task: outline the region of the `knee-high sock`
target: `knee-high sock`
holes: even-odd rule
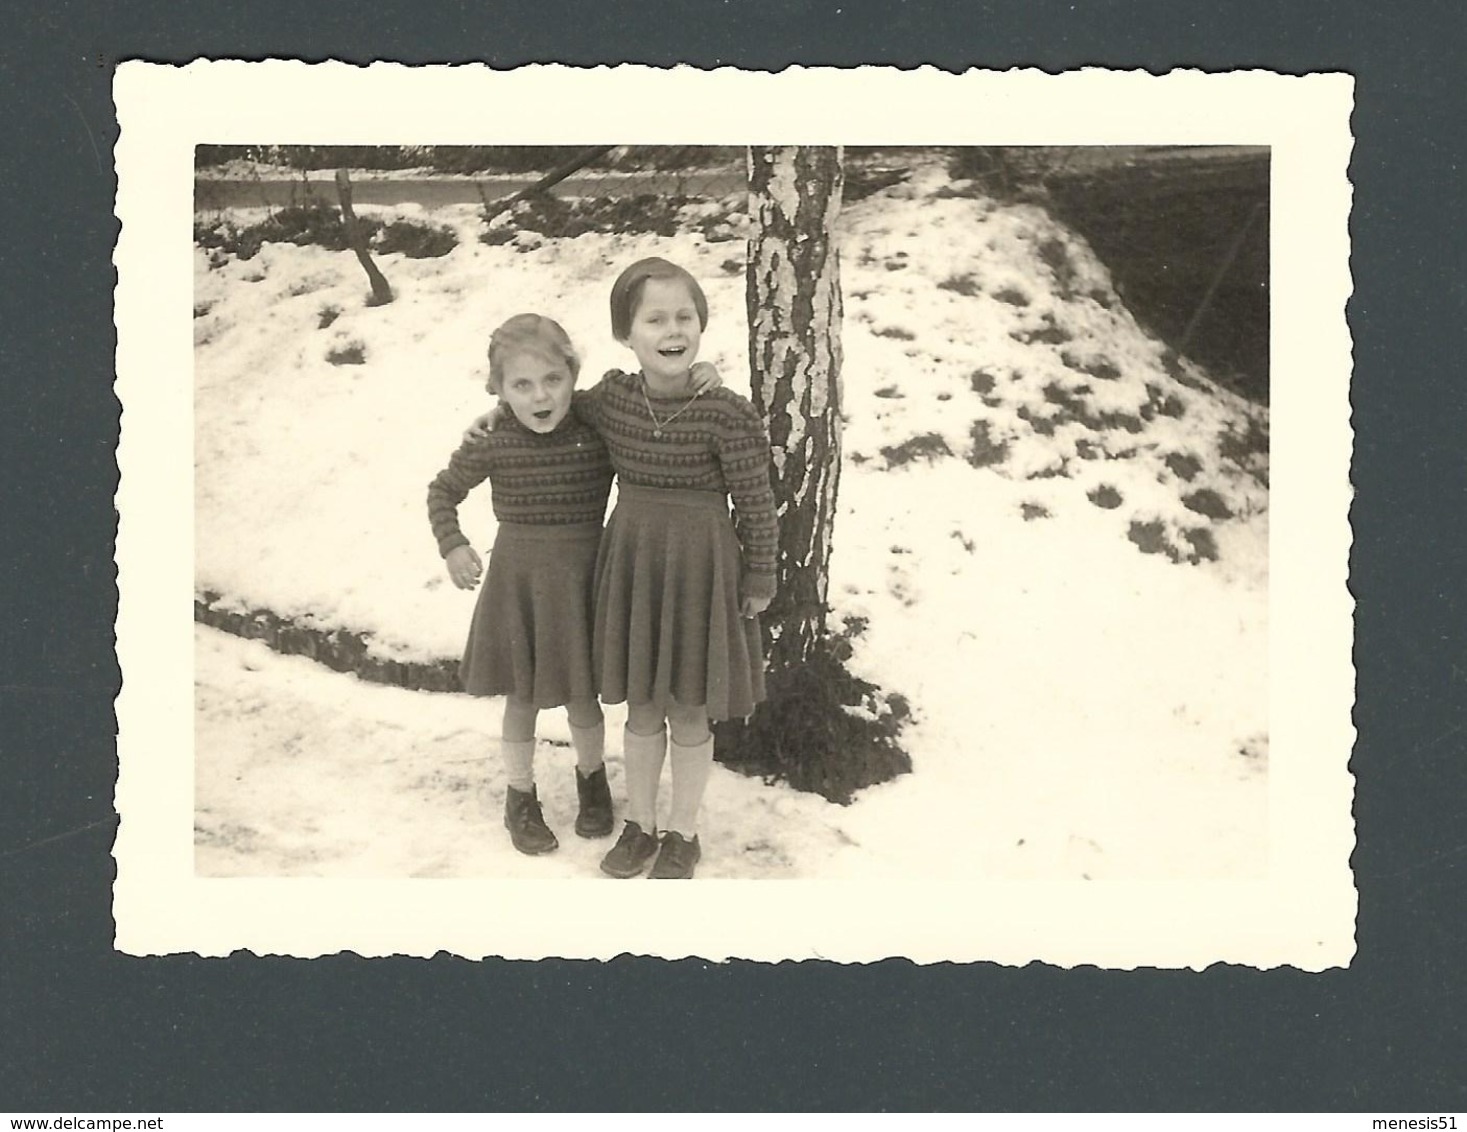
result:
[[[672,802],[668,827],[689,839],[696,835],[698,814],[713,765],[713,737],[688,747],[673,741],[670,748],[671,754]]]
[[[637,823],[646,832],[654,832],[656,828],[657,797],[661,774],[667,751],[667,733],[665,728],[650,736],[639,735],[627,727],[624,731],[624,744],[628,819]]]
[[[515,740],[501,739],[500,747],[508,784],[517,790],[527,793],[534,789],[533,762],[535,739]]]
[[[584,728],[570,724],[571,737],[577,760],[577,765],[583,776],[589,776],[604,764],[605,722],[599,722],[593,726]]]

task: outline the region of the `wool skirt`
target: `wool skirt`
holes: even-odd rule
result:
[[[563,705],[572,699],[592,699],[597,691],[591,665],[593,624],[593,581],[602,524],[594,522],[558,525],[501,524],[490,556],[486,579],[476,603],[460,672],[463,689],[474,695],[512,695],[541,709]]]
[[[746,717],[765,694],[763,657],[757,618],[740,617],[739,588],[742,558],[724,494],[714,492],[619,485],[617,504],[603,536],[597,560],[593,664],[603,701],[706,707],[711,720]]]

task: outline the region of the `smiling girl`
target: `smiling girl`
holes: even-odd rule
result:
[[[757,617],[774,597],[777,521],[769,478],[770,448],[761,419],[748,400],[722,387],[700,394],[691,376],[708,316],[705,294],[689,272],[661,258],[647,258],[629,266],[613,285],[609,302],[613,336],[636,356],[640,373],[611,372],[576,408],[603,436],[618,478],[618,499],[597,556],[593,664],[602,700],[629,704],[624,743],[628,807],[622,835],[601,866],[614,877],[635,877],[651,862],[653,879],[691,879],[702,852],[696,822],[713,761],[710,720],[747,716],[764,696],[763,658]],[[670,739],[671,812],[659,839],[656,802]]]

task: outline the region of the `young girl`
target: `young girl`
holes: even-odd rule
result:
[[[478,597],[460,670],[464,689],[475,696],[505,695],[501,751],[508,782],[504,817],[514,848],[525,854],[542,854],[556,849],[559,841],[544,821],[532,769],[538,710],[565,705],[576,756],[579,811],[574,830],[582,837],[602,837],[613,830],[612,805],[603,762],[604,728],[591,665],[593,572],[613,472],[604,445],[594,431],[568,412],[580,362],[566,334],[556,322],[534,313],[512,317],[493,333],[488,350],[488,387],[509,409],[495,431],[464,442],[428,488],[429,519],[451,579],[459,589],[474,590],[482,572],[481,560],[460,530],[456,508],[470,490],[489,478],[498,528],[485,585]]]
[[[690,376],[708,317],[706,296],[690,273],[660,258],[631,264],[613,284],[610,301],[613,336],[634,353],[641,371],[633,375],[613,371],[576,407],[603,436],[618,478],[618,500],[597,555],[593,665],[602,701],[629,703],[624,742],[628,805],[624,830],[600,867],[610,875],[623,878],[640,874],[654,855],[653,879],[691,879],[702,851],[697,834],[698,813],[712,766],[710,720],[747,716],[764,696],[763,659],[757,618],[774,597],[777,523],[769,476],[770,448],[761,419],[747,399],[723,388],[700,394]],[[672,799],[667,828],[657,837],[657,800],[670,732]],[[738,525],[729,517],[731,496]]]

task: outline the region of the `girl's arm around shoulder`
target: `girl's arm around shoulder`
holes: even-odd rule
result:
[[[606,398],[614,390],[619,388],[628,392],[632,387],[632,379],[619,369],[610,369],[596,384],[584,389],[576,389],[572,396],[572,410],[578,419],[594,428],[599,428],[603,421]]]

